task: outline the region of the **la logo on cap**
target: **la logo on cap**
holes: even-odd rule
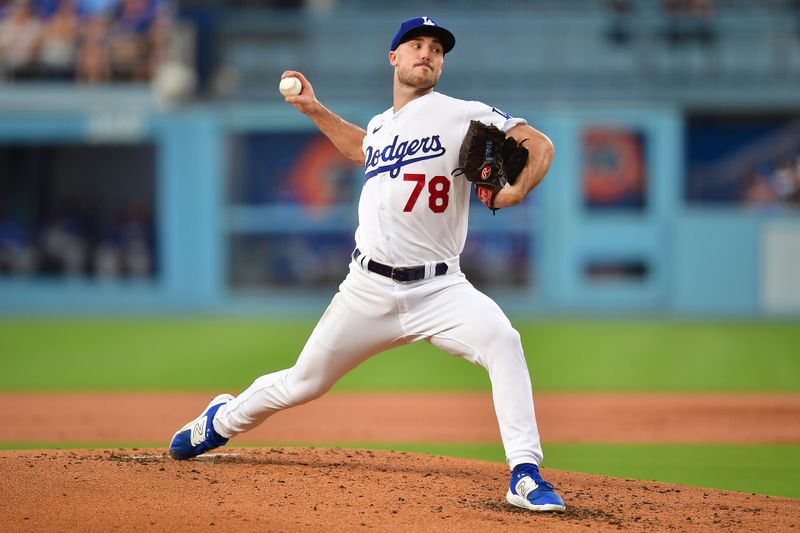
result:
[[[423,15],[422,20],[423,25],[436,26],[436,23],[432,21],[429,17]]]

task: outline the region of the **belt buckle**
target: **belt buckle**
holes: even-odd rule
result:
[[[392,267],[390,275],[390,278],[394,281],[400,283],[405,283],[409,280],[405,279],[399,279],[396,277],[396,273],[403,272],[408,272],[410,269],[407,267]]]

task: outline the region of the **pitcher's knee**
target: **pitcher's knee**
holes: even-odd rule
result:
[[[498,351],[507,352],[522,352],[521,336],[515,328],[509,326],[496,332],[494,339],[494,343],[497,347]]]
[[[524,365],[524,353],[522,347],[520,334],[514,328],[509,326],[508,328],[503,328],[495,333],[488,346],[486,353],[489,359],[487,363],[491,365],[506,361],[516,364],[520,363]]]
[[[486,334],[482,340],[474,344],[475,350],[467,355],[467,359],[485,368],[490,369],[499,363],[509,361],[513,364],[524,363],[524,355],[521,342],[521,338],[519,334],[514,328],[510,326],[499,328],[495,331]]]

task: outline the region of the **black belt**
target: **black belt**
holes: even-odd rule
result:
[[[367,269],[372,272],[382,275],[398,282],[408,282],[417,281],[425,278],[425,273],[426,267],[423,265],[407,267],[392,267],[375,261],[370,259],[367,264]],[[449,267],[445,262],[440,262],[435,265],[435,276],[445,275]],[[362,255],[357,247],[353,253],[353,259],[356,260]]]

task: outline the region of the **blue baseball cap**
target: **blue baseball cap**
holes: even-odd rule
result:
[[[433,19],[429,17],[416,17],[403,22],[392,41],[390,50],[393,51],[401,44],[406,41],[421,35],[425,35],[435,37],[442,43],[445,55],[455,46],[455,37],[451,32],[441,26]]]

